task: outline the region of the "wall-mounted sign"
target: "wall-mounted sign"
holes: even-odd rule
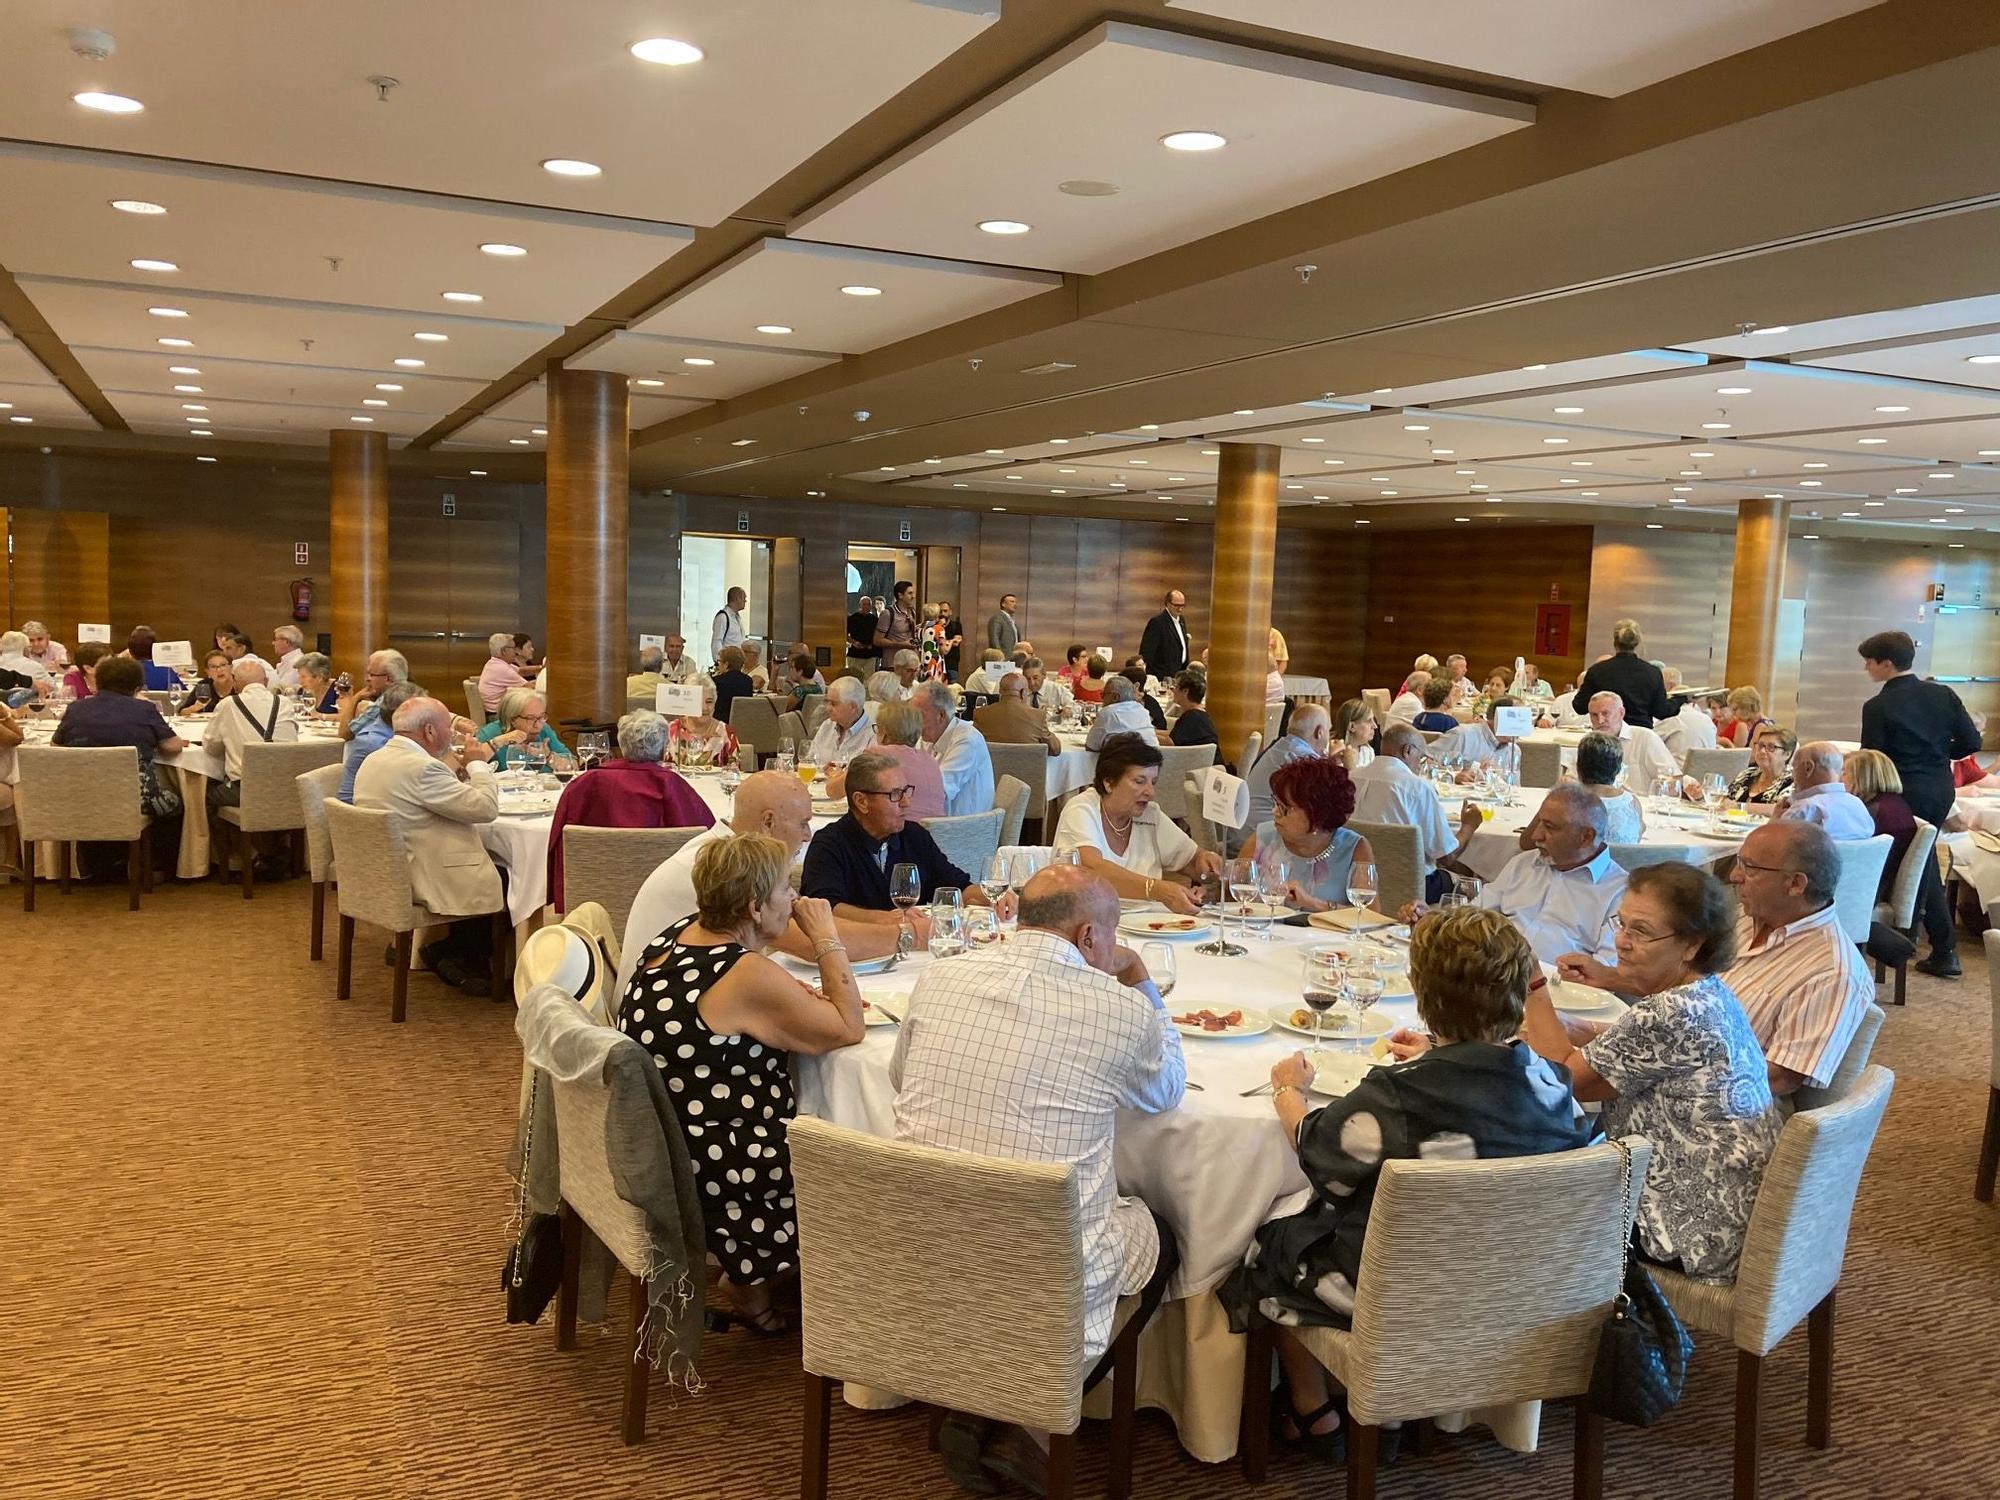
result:
[[[746,511],[738,511],[736,530],[740,533],[747,533],[750,529],[750,513]]]
[[[307,566],[309,562],[309,544],[304,542],[295,543],[295,566]]]
[[[912,540],[912,529],[911,522],[906,519],[899,522],[898,540],[905,542]]]

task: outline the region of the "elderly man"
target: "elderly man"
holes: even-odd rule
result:
[[[999,651],[1004,659],[1010,656],[1020,642],[1020,635],[1014,614],[1018,602],[1016,594],[1008,593],[1001,596],[998,609],[987,621],[987,646]]]
[[[1179,1259],[1172,1232],[1144,1202],[1117,1192],[1112,1151],[1120,1110],[1156,1115],[1178,1107],[1186,1086],[1185,1059],[1167,1008],[1139,958],[1118,943],[1119,898],[1104,879],[1078,867],[1058,866],[1036,873],[1021,893],[1019,931],[1011,941],[971,962],[932,967],[915,982],[890,1065],[898,1139],[974,1155],[1075,1166],[1084,1269],[1082,1360],[1092,1364],[1085,1389],[1102,1379],[1118,1296],[1137,1294],[1141,1323],[1156,1309]],[[962,1418],[954,1418],[941,1443],[954,1477],[990,1492],[994,1475],[1034,1485],[1045,1464],[1046,1435],[1011,1432],[981,1455],[979,1431]]]
[[[1463,654],[1453,653],[1447,656],[1441,673],[1461,697],[1473,695],[1476,691],[1475,685],[1470,681],[1467,671],[1468,660]]]
[[[1149,665],[1150,670],[1163,677],[1172,677],[1185,669],[1194,656],[1188,637],[1184,616],[1186,598],[1182,590],[1174,589],[1165,593],[1163,610],[1148,620],[1143,630],[1139,653]]]
[[[247,661],[265,669],[267,685],[272,679],[273,669],[271,664],[255,653],[253,643],[248,635],[240,631],[228,631],[217,635],[218,647],[233,664]]]
[[[863,679],[880,666],[881,647],[876,640],[880,620],[873,597],[862,593],[858,600],[856,610],[846,617],[845,670]]]
[[[489,657],[478,678],[478,693],[488,715],[496,711],[502,695],[515,688],[533,685],[517,668],[517,650],[512,632],[494,632],[488,639]]]
[[[503,908],[504,882],[476,830],[498,817],[497,786],[492,777],[467,777],[465,762],[480,758],[483,750],[463,734],[454,741],[452,713],[436,699],[415,696],[395,710],[392,738],[364,762],[355,783],[354,805],[386,811],[407,854],[412,890],[418,905],[441,918],[479,919]],[[461,989],[483,988],[488,981],[489,929],[485,920],[456,920],[445,938],[423,946],[418,958],[443,981]]]
[[[946,799],[945,816],[961,816],[989,811],[994,805],[994,777],[991,757],[982,734],[973,724],[956,716],[957,704],[947,684],[934,682],[920,685],[911,698],[922,719],[922,737],[933,758],[937,759]]]
[[[898,682],[897,696],[902,700],[907,701],[914,697],[917,686],[917,678],[921,668],[921,658],[915,650],[905,649],[897,651],[891,660],[891,669]]]
[[[1605,835],[1606,817],[1602,800],[1575,783],[1565,782],[1548,791],[1538,812],[1522,835],[1523,848],[1481,892],[1477,904],[1501,911],[1520,930],[1539,960],[1552,963],[1565,955],[1583,953],[1609,963],[1615,954],[1612,917],[1625,892],[1626,871],[1613,861]]]
[[[1103,680],[1101,707],[1087,734],[1085,747],[1092,752],[1100,750],[1108,739],[1120,734],[1135,734],[1147,743],[1157,743],[1156,734],[1147,710],[1138,700],[1138,688],[1124,675],[1110,675]]]
[[[1589,719],[1593,731],[1621,740],[1624,757],[1623,785],[1636,795],[1651,796],[1657,781],[1665,777],[1681,778],[1680,767],[1655,730],[1627,722],[1624,701],[1617,692],[1607,690],[1594,693],[1588,700]]]
[[[299,664],[304,654],[303,634],[296,626],[287,624],[273,629],[271,644],[273,652],[270,675],[275,690],[285,694],[295,694],[299,688]]]
[[[1412,723],[1425,709],[1423,692],[1432,679],[1430,672],[1419,669],[1411,672],[1405,683],[1403,691],[1391,702],[1386,717],[1391,722]]]
[[[825,696],[827,712],[811,742],[811,759],[822,768],[842,766],[873,745],[875,738],[874,724],[866,713],[866,690],[861,680],[843,675],[827,685]]]
[[[240,805],[244,745],[253,741],[267,743],[298,740],[299,727],[291,701],[271,690],[263,663],[252,659],[238,659],[231,667],[233,690],[210,716],[203,744],[205,758],[223,773],[223,779],[209,779],[206,798],[211,807]]]
[[[1350,774],[1355,787],[1354,819],[1411,826],[1418,831],[1419,856],[1425,880],[1424,898],[1434,900],[1449,883],[1449,870],[1481,824],[1478,808],[1468,802],[1463,812],[1459,837],[1454,841],[1436,789],[1420,772],[1426,748],[1420,733],[1408,724],[1392,723],[1382,733],[1380,751],[1370,763]],[[1324,717],[1326,709],[1314,704],[1309,707]],[[1263,818],[1271,818],[1267,802]]]
[[[626,681],[627,710],[657,708],[657,690],[665,680],[662,672],[664,653],[660,647],[644,647],[638,654],[638,672],[628,675]]]
[[[0,691],[10,692],[16,700],[14,706],[21,706],[33,700],[36,695],[52,693],[58,676],[49,672],[27,654],[28,637],[21,631],[0,632]]]
[[[1676,667],[1663,668],[1663,678],[1675,713],[1656,721],[1655,728],[1671,755],[1682,765],[1689,750],[1718,748],[1714,719],[1703,702],[1683,696],[1681,672]]]
[[[343,751],[343,775],[337,798],[344,802],[352,804],[355,780],[363,762],[393,737],[393,718],[395,711],[412,698],[424,696],[423,689],[401,677],[386,679],[362,713],[353,719]],[[351,705],[351,697],[340,700],[344,710]],[[400,653],[386,653],[395,656],[400,660]]]
[[[1821,740],[1799,744],[1792,761],[1793,788],[1777,814],[1778,818],[1817,824],[1834,840],[1865,840],[1876,835],[1874,820],[1869,808],[1843,784],[1844,755],[1832,742]]]
[[[913,790],[896,759],[878,752],[865,752],[848,765],[846,782],[847,813],[813,837],[806,852],[799,894],[829,901],[837,917],[864,923],[901,925],[902,918],[891,901],[889,877],[898,864],[915,864],[919,874],[919,903],[928,903],[939,888],[960,889],[964,903],[990,905],[972,876],[952,865],[923,825],[907,819],[905,810]]]
[[[1253,766],[1243,769],[1248,788],[1249,811],[1244,830],[1253,831],[1262,823],[1272,820],[1271,777],[1284,766],[1294,761],[1328,754],[1331,730],[1331,718],[1328,708],[1318,704],[1305,704],[1295,710],[1289,723],[1287,734],[1266,747]]]
[[[565,787],[555,809],[547,846],[547,874],[550,899],[558,910],[567,910],[564,887],[563,833],[571,825],[614,828],[709,828],[716,818],[700,795],[680,776],[662,763],[668,744],[667,721],[648,707],[628,712],[617,722],[618,755],[586,775],[574,777]]]
[[[26,639],[25,655],[40,666],[43,671],[57,678],[70,661],[69,653],[63,645],[51,638],[47,626],[40,620],[27,620],[20,628]]]
[[[666,636],[662,661],[659,671],[663,681],[682,684],[694,682],[703,675],[694,660],[687,656],[685,637],[676,633]]]
[[[1027,702],[1031,708],[1048,713],[1065,712],[1074,706],[1074,697],[1069,687],[1059,676],[1052,678],[1048,675],[1044,661],[1038,657],[1029,656],[1018,665],[1025,681]]]
[[[399,652],[385,648],[372,653],[365,664],[362,684],[358,692],[350,685],[347,691],[338,695],[336,703],[336,728],[343,739],[351,739],[364,721],[372,717],[379,697],[392,682],[408,682],[409,670],[407,659]]]
[[[614,1005],[624,994],[646,944],[672,924],[693,913],[697,906],[693,875],[695,861],[707,844],[739,834],[758,833],[777,839],[793,856],[805,847],[812,834],[811,796],[793,774],[769,769],[745,777],[731,801],[731,817],[714,823],[656,867],[638,890],[624,925],[626,935],[613,996]],[[858,961],[893,953],[897,940],[896,928],[883,922],[835,919],[851,958]],[[811,964],[815,944],[793,923],[776,942],[778,949]],[[920,942],[928,939],[927,919],[920,913],[911,913]]]
[[[1063,750],[1062,742],[1048,728],[1043,714],[1027,704],[1027,681],[1022,674],[1010,671],[999,680],[995,701],[977,709],[974,714],[975,727],[988,744],[1042,744],[1050,756],[1059,756]]]

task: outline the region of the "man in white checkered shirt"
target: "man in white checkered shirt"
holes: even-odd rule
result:
[[[1117,1296],[1141,1293],[1140,1318],[1150,1315],[1179,1259],[1173,1239],[1143,1202],[1117,1194],[1113,1160],[1116,1114],[1122,1108],[1157,1114],[1177,1107],[1185,1092],[1185,1067],[1178,1032],[1137,955],[1117,943],[1118,900],[1109,883],[1079,866],[1054,866],[1037,874],[1021,892],[1019,932],[1008,942],[929,969],[915,984],[891,1066],[898,1137],[935,1147],[1021,1160],[1077,1165],[1084,1262],[1084,1357],[1098,1363],[1089,1383],[1103,1376]],[[988,1467],[1012,1479],[1034,1464],[1046,1447],[1046,1434],[1030,1434],[1034,1449],[1017,1440],[991,1446],[983,1458]],[[980,1461],[977,1430],[958,1421],[941,1438],[955,1473]]]

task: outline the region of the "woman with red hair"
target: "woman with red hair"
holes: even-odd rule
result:
[[[1285,900],[1298,910],[1319,911],[1346,905],[1349,869],[1356,860],[1370,861],[1374,857],[1366,840],[1345,826],[1355,807],[1355,790],[1344,766],[1333,758],[1310,756],[1288,763],[1272,775],[1270,785],[1273,802],[1273,820],[1259,825],[1244,852],[1246,858],[1287,861],[1289,869]]]

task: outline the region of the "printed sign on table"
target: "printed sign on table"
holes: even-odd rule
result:
[[[656,710],[664,716],[699,716],[703,710],[703,694],[699,684],[663,683],[656,689]]]
[[[177,670],[191,670],[196,665],[191,643],[185,640],[156,642],[153,649],[152,658],[155,664]]]
[[[80,643],[92,642],[109,643],[111,639],[111,628],[109,624],[101,623],[78,623],[76,640]]]
[[[640,650],[655,648],[664,649],[665,639],[664,634],[651,634],[641,633],[638,638]]]

